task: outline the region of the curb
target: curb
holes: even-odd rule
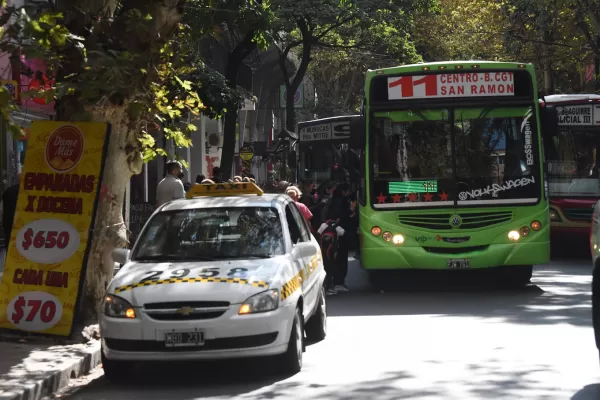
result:
[[[56,365],[46,369],[40,364],[47,360],[43,357],[37,370],[33,368],[27,368],[28,361],[31,357],[23,361],[25,371],[14,371],[0,377],[0,400],[40,400],[55,393],[68,385],[70,380],[78,378],[87,374],[101,363],[100,342],[95,341],[87,345],[63,346],[57,346],[51,348],[61,352],[65,359]],[[41,351],[39,357],[45,356],[45,352]],[[32,358],[31,362],[34,366],[37,362]]]

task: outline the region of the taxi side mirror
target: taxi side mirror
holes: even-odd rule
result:
[[[124,264],[128,261],[130,253],[129,249],[118,248],[114,250],[113,249],[112,256],[113,262],[120,264]]]
[[[317,253],[317,249],[316,247],[313,243],[309,242],[299,242],[301,243],[297,243],[294,247],[294,251],[297,252],[298,256],[302,258],[305,258],[315,256]]]

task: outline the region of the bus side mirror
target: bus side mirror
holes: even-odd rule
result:
[[[541,129],[543,137],[552,137],[557,136],[558,132],[559,120],[557,108],[553,106],[547,106],[545,107],[541,107]]]
[[[359,118],[355,118],[351,120],[351,132],[349,144],[349,147],[354,150],[362,150],[365,145],[365,119],[362,114]]]

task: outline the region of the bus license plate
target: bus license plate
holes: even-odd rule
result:
[[[204,333],[199,331],[174,331],[170,332],[165,332],[165,347],[196,347],[204,345]]]
[[[448,268],[451,269],[465,269],[469,268],[469,261],[466,259],[452,259],[448,260]]]

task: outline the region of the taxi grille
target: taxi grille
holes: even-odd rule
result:
[[[211,339],[207,339],[202,347],[187,348],[183,347],[179,348],[166,348],[164,341],[136,340],[113,339],[107,338],[104,339],[106,346],[110,349],[117,351],[142,352],[179,352],[202,351],[218,350],[237,349],[265,346],[275,342],[279,332],[273,332],[271,333],[247,336]]]
[[[144,311],[147,316],[155,320],[166,321],[178,321],[205,320],[217,318],[223,315],[229,308],[230,302],[219,302],[193,301],[191,302],[175,302],[153,303],[148,303],[144,305]]]
[[[144,304],[144,309],[148,310],[165,309],[176,309],[184,307],[200,308],[223,307],[227,307],[231,304],[229,302],[215,301],[192,301],[188,302],[170,302],[152,303],[148,303]]]

